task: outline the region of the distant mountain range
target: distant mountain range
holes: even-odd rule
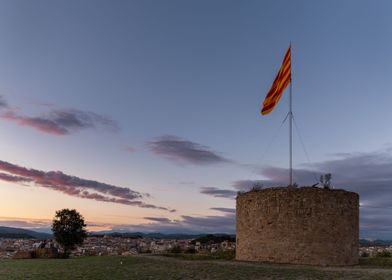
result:
[[[366,247],[373,246],[382,246],[380,247],[387,246],[391,246],[392,244],[392,240],[371,240],[361,239],[359,240],[360,246]]]
[[[204,237],[208,234],[191,234],[175,233],[165,234],[157,232],[150,233],[136,232],[122,232],[102,231],[99,232],[88,232],[89,236],[103,236],[105,235],[114,237],[135,238],[140,238],[144,237],[148,238],[165,239],[194,239]],[[52,234],[34,231],[25,229],[9,227],[0,226],[0,238],[10,238],[45,239],[50,239],[54,236]],[[236,235],[223,234],[214,234],[214,236],[221,237],[228,237],[232,238]]]
[[[42,239],[48,239],[52,238],[52,234],[38,232],[30,230],[18,228],[0,226],[0,238],[21,238]]]
[[[149,233],[137,232],[121,232],[103,231],[98,232],[89,232],[89,236],[102,236],[106,235],[115,237],[134,238],[140,238],[144,237],[148,238],[165,239],[198,239],[202,240],[206,238],[210,238],[212,236],[219,239],[229,239],[233,240],[236,236],[233,234],[228,234],[216,233],[212,235],[204,234],[194,234],[172,233],[165,234],[158,232]],[[18,228],[0,226],[0,238],[10,238],[45,239],[50,239],[54,236],[51,234],[24,229]],[[373,240],[359,239],[360,246],[392,246],[392,240]]]
[[[134,232],[118,232],[102,231],[100,232],[92,232],[91,231],[90,236],[101,236],[106,235],[114,237],[138,238],[145,237],[145,238],[166,239],[175,239],[179,240],[188,239],[195,239],[203,237],[208,236],[208,234],[191,234],[175,233],[165,234],[157,232],[150,233]],[[236,236],[232,234],[228,234],[214,233],[213,236],[220,237],[227,237],[232,238]]]

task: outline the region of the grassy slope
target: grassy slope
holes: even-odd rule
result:
[[[222,279],[226,280],[235,279],[256,279],[260,280],[269,279],[339,279],[352,280],[363,279],[392,279],[392,269],[356,268],[323,268],[300,266],[258,264],[229,261],[190,261],[179,259],[163,257],[84,257],[64,260],[60,259],[50,260],[39,259],[27,260],[0,260],[0,279],[124,279]]]
[[[391,268],[392,270],[392,258],[373,257],[369,257],[367,258],[361,258],[360,261],[360,265],[363,266],[371,267],[384,268]]]

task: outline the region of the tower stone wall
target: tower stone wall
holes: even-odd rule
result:
[[[356,193],[343,190],[311,187],[294,188],[290,187],[278,187],[247,192],[239,195],[236,202],[236,256],[237,260],[319,265],[353,265],[358,263],[359,229],[359,197]]]

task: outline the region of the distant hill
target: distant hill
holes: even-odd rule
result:
[[[38,239],[48,239],[53,238],[51,234],[36,232],[35,231],[18,228],[16,228],[0,226],[0,238],[15,238]]]
[[[391,246],[392,244],[392,240],[372,240],[372,241],[364,239],[360,239],[359,242],[360,246],[366,247],[373,246]]]
[[[179,240],[190,239],[199,239],[203,242],[212,238],[214,240],[222,239],[227,240],[231,240],[235,238],[235,235],[224,234],[216,233],[212,235],[210,234],[194,234],[174,233],[170,233],[166,234],[158,232],[147,233],[139,232],[122,232],[102,231],[97,232],[89,232],[88,235],[91,236],[102,236],[106,235],[114,237],[135,238],[142,238],[169,239],[175,239]],[[38,232],[31,230],[9,227],[0,226],[0,238],[12,238],[41,239],[49,239],[53,238],[53,235],[48,233]]]
[[[185,234],[179,233],[165,234],[157,232],[152,233],[132,232],[112,232],[102,231],[100,232],[90,232],[89,236],[101,236],[106,235],[115,237],[138,238],[146,237],[150,238],[161,239],[175,239],[179,240],[190,239],[202,238],[206,236],[212,236],[219,237],[219,236],[235,238],[235,235],[221,234],[207,235],[209,234]]]

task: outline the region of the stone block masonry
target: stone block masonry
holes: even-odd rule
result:
[[[236,223],[237,234],[236,247],[236,260],[317,265],[353,265],[358,263],[359,231],[359,197],[356,193],[338,189],[325,189],[313,187],[294,188],[290,187],[277,187],[241,193],[237,198],[236,205],[237,218]]]

